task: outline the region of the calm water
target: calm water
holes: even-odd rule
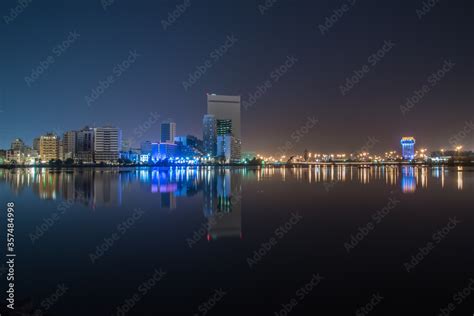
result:
[[[456,308],[450,315],[472,315],[474,311],[474,267],[473,230],[474,170],[467,168],[377,167],[367,168],[332,166],[293,169],[207,168],[104,170],[98,169],[79,169],[61,172],[42,169],[0,170],[0,199],[3,203],[15,201],[16,267],[16,306],[24,300],[32,315],[80,315],[357,315],[408,315],[418,311],[417,315],[437,315],[451,303]],[[457,292],[467,288],[466,295],[453,297]],[[2,231],[6,225],[5,211],[2,211]],[[4,264],[1,272],[5,278]]]

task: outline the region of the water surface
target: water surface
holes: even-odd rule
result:
[[[43,169],[0,170],[0,196],[2,202],[15,201],[16,247],[16,298],[28,300],[33,308],[49,315],[121,315],[128,309],[127,315],[278,315],[355,314],[375,297],[382,297],[374,308],[372,315],[393,315],[408,314],[416,309],[424,314],[436,315],[451,302],[455,303],[455,313],[474,312],[473,299],[470,295],[459,304],[453,300],[453,295],[467,286],[474,275],[473,226],[474,169],[466,168],[315,166],[308,168],[250,168],[78,169],[58,171]],[[431,243],[425,255],[421,250]]]

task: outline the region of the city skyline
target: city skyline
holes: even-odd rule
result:
[[[125,148],[140,150],[144,144],[172,144],[176,143],[176,139],[191,136],[203,141],[204,152],[212,153],[210,152],[218,153],[217,147],[218,139],[214,139],[214,150],[207,148],[205,132],[209,127],[206,121],[210,116],[215,120],[215,115],[211,114],[204,114],[202,121],[202,130],[200,135],[195,135],[184,133],[177,133],[176,123],[169,119],[159,122],[152,123],[159,126],[160,132],[151,138],[142,137],[139,141],[132,137],[122,136],[123,130],[119,127],[107,125],[100,127],[86,125],[85,128],[76,130],[69,128],[61,133],[57,133],[50,131],[36,137],[29,143],[21,137],[17,137],[9,142],[6,147],[0,147],[0,150],[15,150],[15,143],[22,141],[25,146],[35,149],[35,141],[49,135],[56,136],[58,140],[64,148],[64,154],[71,152],[75,152],[77,150],[67,150],[68,146],[76,146],[76,143],[82,141],[76,139],[73,141],[68,139],[71,133],[79,133],[85,129],[93,130],[115,128],[120,135],[117,139],[120,139],[121,146],[116,148],[118,152],[126,151]],[[395,150],[395,153],[400,153],[406,160],[410,160],[403,153],[404,142],[414,140],[413,136],[401,136],[401,148],[398,143],[389,145],[385,145],[385,150],[375,147],[380,144],[380,140],[374,137],[367,137],[362,145],[355,150],[340,150],[331,152],[309,147],[302,143],[303,150],[297,151],[295,148],[295,139],[304,138],[305,134],[301,130],[287,145],[283,144],[273,152],[267,153],[261,150],[249,151],[243,151],[239,149],[244,154],[254,154],[263,157],[276,157],[297,155],[301,154],[305,151],[309,150],[320,155],[336,153],[353,155],[365,152],[372,153],[380,155]],[[421,149],[423,153],[451,151],[458,151],[462,150],[465,152],[474,151],[474,148],[463,145],[470,131],[465,129],[450,137],[447,143],[438,148],[428,148],[425,146],[417,144],[416,146]],[[232,124],[230,119],[223,120],[222,118],[214,128],[214,133],[219,136],[219,130],[228,130],[232,131]],[[413,149],[409,157],[414,157],[417,150]],[[89,140],[90,146],[94,146],[94,141]],[[147,126],[142,126],[142,130],[148,130]],[[471,125],[466,124],[466,127],[471,127]],[[219,128],[219,123],[223,125]],[[173,141],[168,138],[172,137]]]
[[[197,135],[185,132],[176,133],[176,123],[174,119],[156,120],[161,116],[151,112],[144,121],[123,137],[124,142],[132,139],[132,148],[139,148],[142,143],[147,141],[156,142],[166,142],[162,140],[163,126],[164,123],[171,123],[173,131],[171,134],[175,135],[190,135],[202,137],[202,129]],[[450,149],[455,150],[457,146],[461,146],[466,150],[474,150],[474,120],[464,120],[462,125],[454,133],[443,138],[446,142],[435,141],[430,138],[422,140],[421,147],[429,147],[427,144],[434,143],[440,144],[438,148],[434,147],[430,147],[430,150]],[[306,127],[307,122],[303,122],[303,124],[293,131],[286,139],[282,139],[278,147],[271,151],[267,152],[257,149],[242,149],[246,152],[262,152],[266,155],[273,155],[278,153],[285,149],[285,142],[290,141],[292,148],[299,148],[298,152],[302,152],[309,147],[308,143],[311,143],[311,135],[307,136],[315,126]],[[382,142],[375,135],[361,136],[362,144],[352,144],[347,147],[351,149],[339,147],[331,152],[347,152],[355,151],[372,139],[377,139],[375,146],[379,146],[378,152],[383,152],[395,149],[395,145],[387,145]],[[0,149],[8,149],[15,139],[22,139],[26,143],[33,144],[35,139],[41,135],[36,134],[31,140],[17,135],[12,140],[0,139]],[[51,133],[60,137],[72,129],[64,125],[64,129],[50,128],[51,129],[43,128],[42,136]],[[96,124],[82,124],[81,126],[94,128]],[[402,135],[391,135],[390,140],[396,137],[405,137]],[[332,150],[325,150],[322,148],[318,151],[325,152],[329,152]],[[189,130],[188,128],[180,126],[180,130]],[[101,126],[117,126],[112,124],[104,124]],[[202,116],[212,115],[207,112]],[[245,113],[245,102],[242,106]],[[207,97],[214,95],[207,93]],[[141,136],[137,139],[137,134]],[[137,132],[140,128],[141,132]],[[354,147],[359,145],[359,148]]]
[[[62,1],[2,0],[0,6],[0,190],[3,198],[6,257],[0,272],[6,282],[1,315],[233,315],[352,315],[433,314],[472,314],[474,279],[465,271],[472,271],[474,164],[474,44],[472,40],[474,0],[422,0],[400,1],[354,0],[283,1],[279,0],[233,1],[209,0]]]
[[[0,79],[0,147],[6,148],[11,140],[20,137],[29,143],[37,135],[53,130],[66,130],[68,126],[107,125],[120,126],[126,135],[148,120],[151,113],[157,113],[163,119],[172,118],[184,134],[201,135],[200,119],[206,112],[206,92],[242,96],[242,136],[245,151],[274,152],[312,116],[320,121],[295,149],[300,152],[306,147],[328,151],[357,150],[369,136],[379,138],[380,151],[388,150],[404,135],[415,135],[425,148],[440,148],[474,118],[471,87],[473,44],[457,38],[468,38],[472,19],[459,13],[457,7],[439,3],[422,14],[423,1],[387,4],[382,8],[376,1],[357,2],[340,16],[336,14],[346,2],[303,3],[298,7],[279,1],[273,5],[246,3],[229,5],[213,1],[205,4],[193,2],[173,19],[168,18],[181,3],[116,2],[96,3],[62,3],[55,1],[42,5],[31,3],[17,15],[9,14],[18,2],[5,0],[0,6],[4,22],[0,34],[10,44],[0,53],[4,75]],[[463,145],[473,149],[472,132]],[[203,23],[201,17],[207,14],[219,17]],[[148,133],[157,135],[160,126],[153,125]],[[109,74],[114,80],[106,84]],[[117,21],[125,13],[128,18]]]

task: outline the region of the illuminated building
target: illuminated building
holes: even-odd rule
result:
[[[235,137],[241,139],[241,96],[226,96],[222,95],[208,94],[207,97],[207,113],[215,116],[216,120],[232,120],[232,132]]]
[[[150,159],[151,154],[143,154],[139,155],[139,162],[143,163],[147,163],[151,160]]]
[[[176,144],[166,143],[160,143],[159,146],[159,153],[160,159],[165,159],[174,158],[176,155],[178,146]]]
[[[120,159],[127,160],[132,161],[130,162],[136,163],[140,162],[140,154],[133,150],[128,150],[130,151],[121,151],[120,154]],[[148,155],[144,155],[147,156],[148,158]],[[148,159],[147,160],[148,162]]]
[[[141,144],[140,151],[141,149],[141,154],[146,155],[151,154],[152,150],[152,143],[149,141],[144,141],[146,142],[142,142]]]
[[[240,161],[241,157],[241,144],[240,140],[236,138],[232,135],[218,135],[217,138],[217,158],[225,160],[221,162],[230,163],[236,163]]]
[[[411,137],[403,137],[401,140],[402,152],[402,156],[404,160],[413,160],[415,156],[415,151],[414,147],[415,143],[415,138]]]
[[[122,146],[122,132],[119,128],[107,126],[108,127],[102,127],[94,128],[94,160],[97,162],[109,162],[118,160],[120,157],[120,150]]]
[[[225,96],[223,95],[207,94],[208,114],[213,115],[216,120],[216,133],[217,137],[222,136],[226,136],[217,139],[218,147],[220,142],[221,149],[217,148],[216,156],[224,156],[232,161],[240,161],[241,151],[241,96]],[[225,151],[230,149],[230,154]],[[230,138],[227,136],[233,136]]]
[[[30,163],[29,158],[31,156],[33,156],[31,148],[27,147],[23,141],[22,139],[18,138],[11,143],[11,149],[6,151],[5,154],[5,158],[7,161],[14,162],[18,164]]]
[[[223,120],[219,119],[216,121],[217,129],[217,135],[232,135],[232,120],[228,119]]]
[[[180,143],[185,146],[188,146],[198,148],[202,148],[202,141],[200,140],[196,137],[192,135],[187,135],[185,136],[179,136],[175,137],[175,143]]]
[[[175,137],[175,143],[177,146],[177,150],[176,155],[179,157],[199,157],[203,155],[203,142],[196,137],[191,135],[187,135],[185,136],[179,136]]]
[[[40,137],[40,157],[41,161],[45,162],[49,162],[49,161],[54,159],[55,160],[59,159],[59,138],[55,135],[51,133],[46,134]]]
[[[152,162],[156,162],[160,160],[159,151],[159,144],[157,143],[152,143],[151,149],[152,147],[151,156],[151,160]]]
[[[204,115],[203,122],[203,141],[204,153],[212,157],[216,156],[217,132],[217,123],[214,115]]]
[[[162,122],[161,125],[161,143],[169,143],[173,144],[174,142],[175,137],[176,133],[176,123],[172,122]]]

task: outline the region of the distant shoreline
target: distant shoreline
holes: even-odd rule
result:
[[[449,163],[437,163],[415,162],[391,162],[383,163],[361,162],[322,162],[320,163],[294,163],[290,164],[286,163],[282,164],[213,164],[184,164],[162,165],[141,165],[137,164],[121,165],[104,165],[98,164],[76,165],[72,165],[52,166],[47,164],[43,165],[0,165],[0,169],[28,169],[33,168],[44,169],[42,168],[59,170],[64,169],[115,169],[138,168],[147,168],[151,169],[156,168],[197,167],[195,168],[208,167],[218,168],[227,167],[246,167],[244,168],[261,167],[287,168],[300,167],[307,168],[313,166],[355,166],[363,168],[368,168],[378,166],[412,166],[435,167],[441,167],[474,166],[474,163],[469,162]]]

